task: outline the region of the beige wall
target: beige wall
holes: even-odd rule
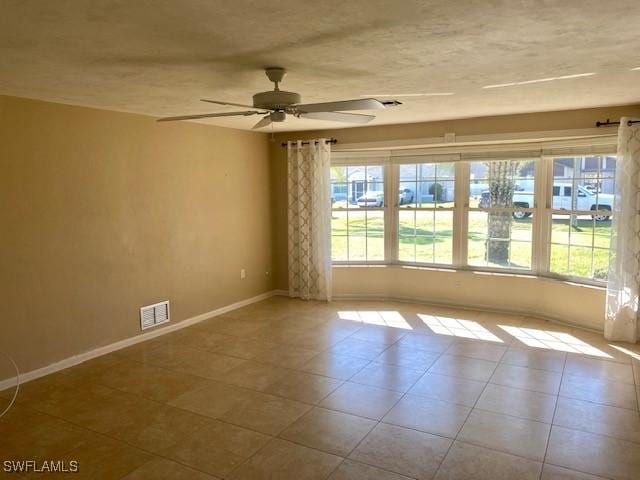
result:
[[[421,299],[428,302],[492,306],[516,310],[535,309],[538,314],[601,329],[604,309],[604,295],[601,289],[578,286],[545,279],[527,278],[515,280],[510,276],[481,275],[468,272],[449,272],[393,268],[370,269],[334,267],[334,295],[380,295]],[[281,147],[281,143],[288,140],[327,137],[333,137],[343,144],[439,137],[451,132],[459,136],[593,128],[597,120],[616,119],[624,115],[640,116],[640,106],[626,106],[543,113],[501,116],[412,124],[353,128],[338,130],[279,133],[271,146],[272,168],[272,191],[274,206],[274,256],[276,263],[274,270],[276,288],[287,289],[286,149]],[[462,284],[460,289],[452,287],[453,277]]]
[[[35,369],[76,354],[139,334],[139,307],[167,299],[171,301],[173,323],[272,290],[272,263],[269,152],[267,135],[189,123],[156,124],[153,118],[0,96],[0,348],[13,356],[23,371]],[[246,280],[240,280],[239,269],[246,268]]]

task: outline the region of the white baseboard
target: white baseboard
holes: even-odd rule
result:
[[[210,311],[175,323],[164,324],[162,327],[85,352],[73,356],[43,367],[20,374],[20,382],[21,384],[70,367],[86,361],[162,335],[191,326],[205,320],[228,312],[266,299],[280,294],[278,290],[274,290],[228,305]],[[15,386],[16,382],[16,378],[11,378],[0,381],[0,391]]]

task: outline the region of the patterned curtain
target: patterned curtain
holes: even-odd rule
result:
[[[640,123],[628,124],[629,118],[624,117],[620,120],[616,172],[616,192],[612,225],[611,253],[607,294],[605,329],[605,337],[610,340],[636,342],[638,333],[638,323],[640,284]]]
[[[303,145],[302,141],[288,142],[288,242],[289,296],[305,299],[331,300],[331,260],[330,233],[331,224],[330,179],[330,145],[322,138]]]

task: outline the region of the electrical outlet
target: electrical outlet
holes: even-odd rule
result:
[[[246,271],[245,269],[241,269],[240,272],[240,277],[241,279],[245,279],[246,277]]]

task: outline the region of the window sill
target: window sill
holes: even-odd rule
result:
[[[558,284],[567,285],[598,290],[606,290],[606,284],[599,282],[581,281],[576,279],[548,276],[536,275],[535,273],[517,272],[507,272],[492,270],[488,270],[469,268],[468,269],[452,267],[429,265],[396,264],[352,263],[334,263],[331,268],[379,268],[390,269],[413,270],[420,270],[434,272],[461,273],[501,277],[522,278],[533,279]]]

